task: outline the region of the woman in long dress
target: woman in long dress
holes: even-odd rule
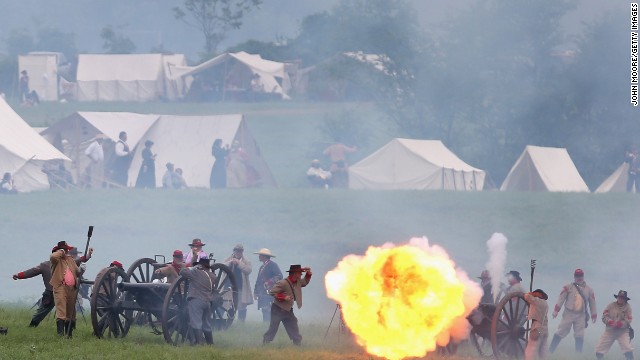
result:
[[[227,162],[226,164],[229,151],[228,145],[225,147],[222,146],[222,140],[217,138],[214,142],[212,149],[212,155],[215,159],[211,172],[210,179],[210,189],[221,188],[225,188],[227,185],[227,174],[226,170]]]
[[[248,157],[244,150],[240,146],[239,141],[235,140],[232,144],[229,154],[229,159],[227,167],[227,186],[230,188],[242,188],[247,187],[247,167],[246,165]]]
[[[153,189],[156,188],[155,163],[156,154],[152,154],[151,148],[154,143],[150,139],[145,142],[145,147],[142,151],[142,156],[143,160],[140,168],[135,187],[138,188],[149,188]]]

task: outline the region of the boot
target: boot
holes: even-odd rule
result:
[[[29,327],[36,327],[40,324],[38,323],[33,321],[35,320],[31,320],[30,325],[29,323]]]
[[[576,338],[575,339],[575,351],[578,353],[582,353],[583,348],[583,344],[584,340],[582,337],[578,337]]]
[[[205,331],[203,332],[205,341],[208,345],[213,345],[213,341],[212,332],[210,331]]]
[[[195,345],[201,345],[203,342],[203,340],[202,336],[203,336],[202,330],[198,329],[191,328],[192,338],[192,344]]]
[[[596,358],[599,360],[604,359],[604,354],[601,353],[597,353],[596,351]]]
[[[77,321],[72,320],[68,322],[67,335],[68,338],[72,338],[72,334],[75,328],[76,322]]]
[[[246,318],[247,310],[245,309],[241,310],[238,310],[238,312],[239,320],[244,323]]]
[[[57,329],[57,333],[59,336],[63,336],[65,333],[65,321],[61,319],[57,319],[56,322]]]
[[[562,339],[560,336],[556,335],[554,335],[549,348],[549,352],[552,353],[553,353]]]
[[[634,359],[633,352],[629,351],[629,352],[624,353],[626,360],[632,360]]]

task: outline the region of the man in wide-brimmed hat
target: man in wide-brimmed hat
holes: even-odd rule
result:
[[[259,270],[254,288],[254,298],[257,302],[258,309],[262,311],[264,322],[269,322],[271,317],[271,305],[273,301],[273,297],[268,292],[275,283],[283,278],[282,273],[278,265],[270,259],[275,257],[268,248],[263,248],[253,254],[257,254],[262,264]]]
[[[204,257],[209,257],[203,249],[202,249],[206,244],[201,241],[203,240],[196,238],[188,245],[191,249],[185,253],[187,254],[184,257],[184,262],[188,268],[193,265],[192,263],[194,259],[198,259]]]
[[[521,284],[522,279],[519,272],[514,270],[512,270],[507,273],[506,274],[507,281],[509,285],[507,289],[505,291],[505,296],[515,292],[524,292],[524,289]]]
[[[528,320],[531,320],[531,328],[527,345],[525,349],[524,358],[526,360],[539,358],[540,359],[545,359],[547,350],[548,326],[548,295],[541,289],[537,289],[524,295],[524,299],[529,305],[528,315]]]
[[[203,337],[207,344],[213,344],[211,321],[211,303],[214,299],[213,294],[214,285],[216,282],[216,277],[214,273],[210,271],[210,259],[206,256],[197,259],[193,267],[185,268],[180,271],[180,275],[189,280],[189,286],[187,296],[190,327],[193,335],[193,344],[197,345],[203,343]]]
[[[252,264],[248,259],[244,257],[244,246],[241,244],[236,244],[233,249],[232,254],[223,263],[231,268],[238,286],[238,316],[240,321],[244,322],[246,318],[247,306],[253,303],[253,298],[250,286],[249,274],[252,272]]]
[[[605,324],[606,328],[596,348],[596,355],[597,359],[603,359],[605,355],[616,340],[617,341],[627,360],[633,359],[633,349],[630,343],[631,338],[630,336],[632,316],[632,311],[628,302],[630,299],[627,295],[627,291],[621,289],[618,293],[613,295],[616,300],[608,305],[603,312],[602,320]]]
[[[271,307],[271,317],[269,329],[263,336],[263,343],[266,344],[273,340],[278,330],[281,321],[288,335],[295,345],[301,345],[302,337],[299,332],[298,321],[293,310],[293,304],[296,303],[298,308],[302,308],[302,287],[307,286],[311,279],[312,273],[310,268],[299,265],[291,265],[288,271],[289,275],[287,278],[279,281],[269,290],[269,294],[275,298],[275,300]],[[304,272],[305,276],[301,277]]]
[[[67,253],[73,248],[64,241],[60,241],[53,249],[50,258],[52,276],[50,282],[52,286],[56,310],[56,318],[57,332],[60,336],[65,334],[69,337],[72,337],[72,332],[75,327],[76,314],[75,307],[77,292],[77,288],[79,284],[79,276],[82,272],[74,258]],[[91,256],[94,249],[89,249],[87,257],[83,257],[86,262]]]
[[[490,274],[488,270],[483,270],[478,278],[481,282],[480,284],[483,290],[483,295],[479,303],[494,303],[494,300]]]
[[[584,280],[584,271],[578,268],[574,272],[574,282],[567,284],[563,287],[553,311],[552,317],[555,319],[564,304],[564,309],[561,321],[549,347],[549,352],[553,353],[558,345],[565,336],[567,336],[573,327],[575,343],[575,351],[581,353],[583,348],[584,338],[584,332],[590,318],[594,324],[597,318],[597,314],[594,291]]]

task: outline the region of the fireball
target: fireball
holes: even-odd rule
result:
[[[445,345],[451,340],[460,340],[468,337],[470,327],[465,318],[478,304],[482,294],[481,287],[469,279],[465,273],[457,269],[443,248],[429,245],[426,238],[414,238],[405,246],[386,245],[382,247],[370,247],[364,256],[349,255],[342,259],[335,269],[327,273],[325,281],[328,296],[338,302],[341,306],[345,323],[356,337],[357,342],[370,354],[393,360],[409,357],[420,357],[435,349],[437,345]]]

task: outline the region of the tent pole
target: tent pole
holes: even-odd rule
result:
[[[227,67],[229,59],[228,61],[228,58],[225,62],[224,70],[223,83],[222,102],[225,102],[226,100],[227,79]]]
[[[453,189],[456,190],[457,190],[457,186],[456,182],[455,173],[453,169],[451,169],[452,171],[453,185]]]
[[[466,183],[465,174],[464,170],[460,171],[462,172],[463,188],[464,190],[468,190],[466,188]]]

